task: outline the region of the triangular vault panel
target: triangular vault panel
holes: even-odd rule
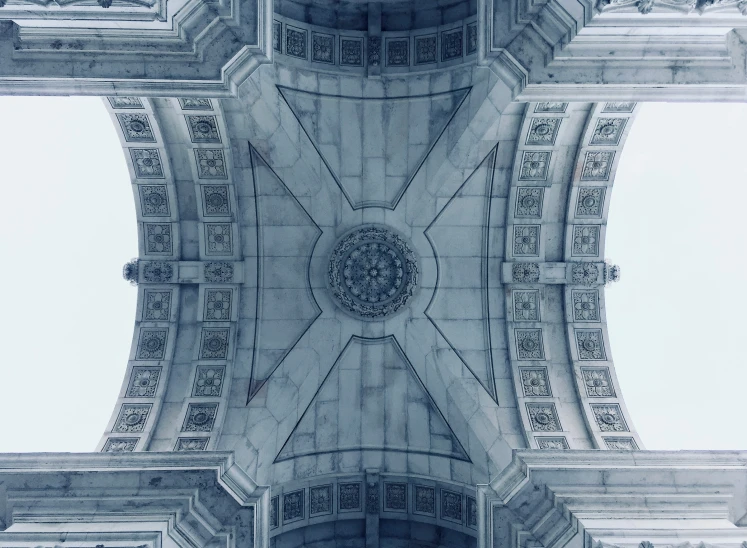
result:
[[[436,455],[470,462],[469,457],[393,336],[375,339],[352,337],[343,350],[277,456],[276,462],[307,455],[364,450],[395,451]]]
[[[437,141],[444,131],[469,92],[469,88],[427,95],[383,98],[358,98],[314,93],[279,87],[282,95],[353,209],[376,207],[394,209]]]

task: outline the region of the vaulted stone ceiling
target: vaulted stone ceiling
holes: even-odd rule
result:
[[[617,274],[604,260],[605,221],[615,170],[636,103],[512,103],[496,109],[505,90],[488,71],[468,66],[403,78],[365,79],[279,64],[259,68],[236,99],[147,99],[112,97],[108,103],[132,173],[140,233],[140,258],[128,275],[139,283],[139,307],[129,366],[120,398],[100,447],[104,451],[233,450],[237,463],[260,484],[273,486],[273,535],[283,535],[320,517],[304,504],[306,490],[335,520],[338,512],[364,512],[361,485],[381,482],[394,498],[439,493],[439,504],[461,508],[424,520],[475,537],[475,485],[486,482],[510,462],[512,448],[633,448],[641,446],[620,395],[608,345],[604,308],[604,284]],[[388,511],[417,513],[414,501]]]
[[[551,450],[559,460],[567,449],[635,450],[642,447],[619,390],[606,327],[604,288],[620,271],[604,261],[606,221],[615,171],[640,98],[744,99],[745,66],[741,2],[662,2],[658,13],[647,0],[599,3],[588,0],[372,3],[299,1],[250,1],[192,2],[174,12],[159,13],[162,3],[92,14],[87,4],[79,14],[97,21],[71,31],[63,14],[31,9],[24,17],[24,0],[9,0],[10,23],[0,27],[0,93],[105,93],[131,173],[138,218],[140,258],[125,267],[126,278],[138,284],[138,307],[126,378],[99,448],[103,453],[227,451],[218,458],[206,454],[217,480],[245,490],[240,504],[256,505],[255,538],[282,547],[353,538],[347,546],[378,546],[381,539],[426,540],[430,546],[473,546],[478,535],[478,484],[493,483],[481,492],[482,543],[554,546],[581,540],[577,507],[561,506],[548,484],[527,482],[526,462],[542,469],[543,457],[511,457],[515,449]],[[628,518],[657,515],[638,486],[650,484],[620,452],[606,461],[629,471],[622,488],[608,491],[609,467],[596,465],[590,499],[576,499],[577,485],[566,491],[583,511],[596,512],[601,494],[635,493],[622,515],[641,532],[650,522]],[[697,500],[697,519],[724,531],[729,526],[720,483],[680,497],[678,476],[665,474],[655,500],[679,497],[682,510]],[[209,546],[236,513],[230,505],[222,520],[175,511],[182,531],[203,536],[196,546]],[[167,468],[186,470],[181,454]],[[86,520],[94,503],[85,490]],[[666,463],[673,470],[698,459]],[[188,472],[175,485],[191,485]]]

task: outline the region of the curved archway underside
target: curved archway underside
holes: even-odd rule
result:
[[[288,507],[309,519],[315,505],[337,516],[345,484],[363,505],[366,472],[375,471],[382,496],[411,498],[426,488],[441,505],[453,493],[461,508],[476,496],[463,490],[487,481],[510,462],[512,449],[635,449],[641,446],[619,391],[605,331],[604,284],[618,272],[603,261],[606,217],[617,162],[635,111],[635,103],[506,103],[502,87],[487,69],[458,66],[447,72],[364,82],[358,77],[326,74],[276,64],[259,68],[236,99],[156,99],[113,97],[108,102],[131,169],[140,233],[140,256],[131,274],[138,283],[139,303],[128,371],[100,451],[233,451],[237,463],[260,484],[273,485],[273,508],[280,534]],[[413,293],[397,313],[382,319],[351,316],[334,303],[329,289],[330,253],[343,233],[368,225],[388,227],[405,238],[417,259]],[[341,282],[355,299],[387,299],[387,287],[397,288],[399,255],[371,239],[337,266]],[[459,525],[470,532],[469,509],[464,506]]]

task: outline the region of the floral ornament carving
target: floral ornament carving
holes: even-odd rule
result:
[[[539,218],[542,214],[542,209],[544,189],[539,187],[521,187],[518,188],[515,212],[515,217],[532,217]]]
[[[387,57],[387,66],[409,66],[409,38],[405,38],[403,39],[389,39],[386,41]]]
[[[540,225],[514,225],[514,236],[513,253],[517,256],[539,256],[539,243]]]
[[[175,448],[175,451],[179,452],[192,451],[202,451],[206,450],[210,438],[204,437],[206,438],[178,438]]]
[[[603,277],[604,277],[604,284],[606,285],[610,283],[620,281],[621,270],[619,266],[615,265],[605,262]]]
[[[463,35],[462,28],[452,31],[442,32],[442,38],[441,42],[442,48],[442,60],[443,62],[462,57],[463,51]]]
[[[632,113],[636,106],[636,102],[607,102],[604,107],[603,110],[604,113]]]
[[[586,391],[588,397],[615,397],[615,392],[612,386],[608,368],[582,368],[581,371]]]
[[[204,328],[202,332],[200,354],[200,359],[220,359],[222,360],[227,358],[229,339],[229,328],[220,328],[216,329]]]
[[[634,439],[632,438],[604,438],[604,441],[608,449],[613,450],[627,450],[625,451],[637,450],[639,449]]]
[[[415,493],[414,502],[415,506],[414,511],[418,513],[435,516],[435,488],[426,486],[414,485]]]
[[[218,403],[213,404],[189,404],[186,417],[181,430],[183,432],[208,432],[212,430],[217,413]]]
[[[223,149],[210,149],[196,148],[195,153],[198,175],[199,178],[211,178],[226,179],[227,175]]]
[[[547,432],[561,431],[562,429],[556,412],[555,405],[551,403],[544,403],[542,404],[526,404],[527,411],[531,425],[532,431]]]
[[[230,223],[216,224],[211,224],[205,223],[206,243],[206,255],[231,255],[233,251],[231,232],[232,232],[232,227]]]
[[[270,514],[269,521],[271,530],[279,526],[279,496],[273,496],[270,501]]]
[[[167,217],[170,215],[170,211],[167,194],[167,190],[165,185],[138,185],[141,205],[141,211],[143,216]]]
[[[538,437],[534,439],[536,439],[539,449],[550,450],[565,450],[569,449],[568,443],[565,437]]]
[[[116,114],[118,119],[126,141],[129,142],[156,142],[147,114]]]
[[[312,61],[330,64],[334,64],[334,50],[334,36],[332,35],[316,33],[312,32]]]
[[[139,440],[138,438],[108,438],[101,452],[109,453],[132,452],[134,451]]]
[[[162,283],[171,282],[174,275],[174,270],[172,265],[169,262],[154,261],[150,262],[144,262],[143,275],[144,281],[152,283]]]
[[[211,115],[185,115],[187,122],[190,135],[191,141],[195,143],[217,143],[221,142],[216,117]]]
[[[168,331],[166,328],[142,328],[140,334],[136,356],[136,360],[162,360],[164,357]]]
[[[139,278],[139,269],[138,267],[139,263],[138,259],[133,258],[123,266],[122,274],[124,279],[129,282],[133,286],[138,284]]]
[[[601,329],[585,329],[583,330],[575,330],[575,336],[577,345],[579,360],[602,360],[606,359],[604,348],[602,332]]]
[[[133,370],[127,392],[127,397],[154,397],[155,395],[161,371],[161,367],[135,367]]]
[[[581,217],[601,217],[605,191],[605,187],[580,187],[578,191],[578,195],[575,215]]]
[[[425,36],[419,36],[415,38],[415,64],[421,64],[433,63],[437,62],[437,35],[427,35]]]
[[[214,283],[227,282],[233,282],[234,268],[231,263],[219,262],[207,262],[204,267],[204,276],[206,281]]]
[[[197,370],[195,382],[193,390],[193,396],[198,397],[207,396],[220,397],[222,389],[225,372],[225,367],[219,366],[199,366]]]
[[[379,66],[381,62],[381,38],[376,36],[370,36],[368,39],[368,60],[370,66]]]
[[[168,255],[172,254],[172,249],[171,224],[159,224],[145,223],[145,232],[146,254],[164,254]]]
[[[339,497],[339,511],[361,511],[361,483],[341,483],[338,485]]]
[[[460,523],[462,522],[462,494],[450,491],[441,488],[441,518],[444,519]]]
[[[638,0],[636,4],[638,11],[642,14],[647,14],[651,12],[654,6],[654,0]]]
[[[139,149],[131,148],[130,151],[136,178],[164,178],[164,173],[158,149]]]
[[[204,313],[204,321],[230,321],[231,317],[231,304],[232,290],[206,290],[205,294]]]
[[[546,397],[552,396],[551,390],[547,376],[547,368],[520,368],[521,377],[524,396],[531,397],[535,396]]]
[[[562,119],[560,118],[531,118],[529,130],[526,141],[526,145],[543,145],[550,146],[554,145],[555,141]]]
[[[615,152],[611,151],[601,151],[599,152],[586,152],[584,159],[581,178],[583,180],[605,181],[609,180]]]
[[[576,322],[596,322],[600,321],[599,306],[599,292],[596,290],[573,290],[571,295],[573,308],[573,320]]]
[[[406,512],[407,510],[407,483],[396,483],[384,482],[384,510]]]
[[[478,527],[477,526],[477,502],[474,497],[466,496],[466,514],[467,526],[474,528]]]
[[[273,21],[273,50],[279,53],[282,53],[282,23],[278,21]]]
[[[539,264],[535,263],[514,263],[512,266],[512,278],[514,282],[521,283],[536,283],[539,281],[540,273]]]
[[[144,290],[145,304],[143,314],[143,319],[150,321],[168,321],[170,316],[171,291],[166,291]]]
[[[568,105],[568,103],[558,102],[541,102],[536,105],[534,112],[537,113],[565,113]]]
[[[184,110],[208,110],[212,111],[213,107],[210,99],[204,98],[179,98],[180,107]]]
[[[477,22],[467,25],[467,43],[466,47],[467,49],[466,54],[469,55],[477,52],[478,42],[478,35]]]
[[[143,109],[144,107],[140,98],[136,97],[127,97],[122,96],[118,97],[108,97],[109,102],[112,108],[117,109]]]
[[[366,485],[366,513],[371,514],[378,514],[379,510],[379,481],[369,481]]]
[[[317,515],[332,514],[332,485],[324,485],[322,486],[314,486],[309,489],[310,511],[310,515]]]
[[[283,501],[283,522],[285,523],[298,520],[304,518],[305,514],[304,504],[305,502],[305,490],[301,489],[296,491],[284,494]]]
[[[121,409],[112,432],[133,433],[143,432],[152,404],[124,404]]]
[[[599,428],[603,432],[628,431],[628,428],[623,418],[620,406],[616,404],[600,404],[596,405],[591,405],[592,411]]]
[[[307,59],[307,31],[286,24],[286,54],[290,56],[302,59]]]
[[[417,288],[419,273],[418,259],[405,239],[390,229],[376,225],[369,225],[352,231],[343,236],[334,246],[328,265],[328,284],[335,303],[345,311],[361,319],[368,320],[378,320],[393,315],[407,305]]]
[[[609,145],[614,146],[618,145],[628,119],[619,117],[617,118],[599,118],[596,125],[590,141],[590,145]]]
[[[544,152],[524,151],[522,157],[521,168],[519,176],[519,180],[530,180],[543,181],[547,179],[551,156],[551,152]]]
[[[577,256],[598,256],[599,252],[599,243],[601,226],[597,225],[575,225],[573,228],[573,236],[572,255]]]
[[[230,207],[229,190],[227,185],[202,185],[203,209],[204,216],[226,216],[230,215]]]
[[[544,360],[544,353],[541,329],[515,329],[515,334],[518,360]]]
[[[539,290],[513,290],[512,293],[514,308],[514,321],[539,321],[540,317],[539,308]]]
[[[363,66],[363,43],[361,39],[353,38],[340,37],[340,64],[347,66]]]
[[[593,285],[599,280],[599,269],[594,263],[578,263],[573,265],[572,270],[572,280],[574,284]]]

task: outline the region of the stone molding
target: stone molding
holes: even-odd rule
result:
[[[412,475],[370,472],[366,473],[315,477],[311,479],[295,481],[273,486],[270,496],[270,538],[275,537],[289,531],[303,528],[313,524],[366,518],[400,520],[437,525],[446,529],[461,532],[473,537],[477,536],[477,502],[475,490],[467,485]],[[323,493],[323,497],[314,497],[315,492]],[[303,500],[303,504],[295,504],[296,500]],[[286,505],[286,497],[292,504]]]
[[[501,267],[502,284],[560,284],[594,286],[603,286],[614,281],[606,272],[618,267],[606,262],[544,262],[519,261],[515,262],[504,262]]]
[[[187,284],[216,283],[235,284],[244,282],[244,263],[236,261],[152,261],[141,259],[136,259],[137,284]]]
[[[97,8],[97,15],[88,26],[73,27],[65,23],[68,17],[84,19],[94,16],[74,12],[68,15],[65,10],[19,11],[11,3],[0,10],[0,31],[0,46],[12,53],[0,57],[0,93],[15,95],[54,94],[168,96],[232,96],[257,67],[272,60],[272,0],[222,0],[217,4],[207,4],[202,0],[188,0],[178,9],[173,5],[165,21],[158,13],[147,15],[155,21],[139,21],[144,15],[130,15],[130,10]]]
[[[216,446],[226,412],[231,383],[240,305],[240,285],[244,280],[240,231],[236,217],[239,211],[235,186],[231,146],[220,102],[202,98],[154,99],[130,97],[110,97],[106,103],[118,130],[132,178],[140,238],[140,256],[130,267],[130,277],[139,283],[136,326],[132,352],[118,402],[98,449],[104,452],[150,451],[153,436],[173,451],[205,451]],[[191,372],[177,423],[162,433],[158,427],[170,372],[174,364]],[[197,334],[181,344],[177,336],[182,328],[195,330],[195,321],[181,307],[181,297],[186,294],[197,301],[190,313],[197,314]],[[162,253],[163,232],[149,231],[154,227],[170,227],[168,249]],[[186,230],[183,216],[194,219]],[[189,189],[194,197],[178,195]],[[182,243],[182,233],[191,235]]]
[[[516,451],[512,462],[488,485],[478,486],[479,547],[510,546],[516,548],[539,544],[549,548],[560,548],[567,545],[641,547],[654,546],[709,545],[739,547],[747,536],[736,521],[747,509],[744,486],[747,480],[747,457],[744,452],[582,451]],[[692,525],[683,527],[683,520]]]
[[[622,401],[608,348],[603,287],[618,277],[620,268],[603,261],[607,212],[614,174],[636,108],[634,102],[593,104],[558,102],[527,103],[516,131],[514,159],[507,202],[505,260],[500,266],[499,278],[510,290],[505,293],[507,336],[516,393],[528,446],[545,450],[585,448],[582,432],[592,435],[593,446],[601,449],[642,448]],[[577,401],[569,401],[568,394],[553,392],[553,386],[569,384],[576,385]],[[552,204],[559,199],[569,200],[564,212],[554,210]],[[561,312],[556,311],[556,299],[565,303]]]
[[[223,545],[227,547],[244,546],[267,547],[269,543],[267,520],[268,488],[260,487],[235,464],[231,453],[205,453],[198,456],[175,454],[131,454],[125,455],[48,453],[0,455],[0,502],[9,521],[0,536],[0,543],[18,545],[30,542],[49,542],[49,523],[67,533],[71,541],[109,540],[116,546],[131,546],[139,542],[155,548],[162,545],[161,535],[165,535],[178,546],[188,548]],[[106,531],[101,537],[97,531]]]
[[[273,24],[275,61],[294,67],[299,67],[326,72],[333,72],[363,76],[371,74],[372,69],[376,69],[376,76],[401,75],[472,64],[477,58],[477,17],[473,15],[462,20],[439,26],[406,31],[388,32],[370,28],[368,32],[342,30],[309,24],[275,14]],[[395,46],[402,48],[403,55],[395,57],[389,53]],[[457,43],[454,50],[447,47],[451,41]]]
[[[495,0],[480,0],[478,4],[478,62],[489,67],[512,88],[517,99],[525,101],[552,101],[573,99],[579,101],[650,100],[743,101],[745,94],[745,59],[747,51],[742,35],[747,23],[736,3],[684,3],[667,10],[665,0],[647,16],[637,13],[637,4],[658,6],[653,2],[624,1],[600,4],[585,0],[557,0],[535,3],[518,0],[511,5]],[[651,41],[656,41],[656,55],[649,54]],[[688,27],[688,33],[670,31]],[[713,33],[714,28],[724,29],[719,33]]]

